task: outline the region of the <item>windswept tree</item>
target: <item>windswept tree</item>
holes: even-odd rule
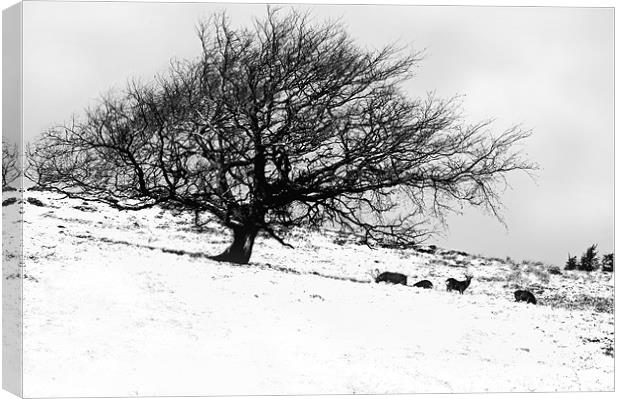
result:
[[[597,246],[598,245],[594,244],[587,248],[586,252],[582,255],[581,260],[578,266],[578,270],[586,271],[590,272],[596,270],[600,267],[600,264],[598,256]]]
[[[371,51],[356,44],[339,23],[312,24],[308,16],[269,9],[264,20],[257,20],[251,28],[233,28],[225,16],[217,15],[197,27],[203,53],[196,60],[174,61],[169,71],[149,83],[131,82],[125,91],[108,95],[76,121],[46,131],[30,156],[40,186],[87,200],[104,202],[120,209],[141,209],[161,204],[195,212],[208,212],[232,231],[232,244],[215,260],[248,263],[256,235],[262,230],[284,244],[283,231],[292,226],[320,226],[329,224],[362,236],[367,243],[415,244],[428,235],[428,222],[464,204],[483,207],[500,218],[500,197],[509,172],[533,170],[534,165],[521,157],[515,147],[530,134],[515,127],[495,136],[488,131],[489,121],[466,125],[459,113],[460,104],[454,99],[442,100],[431,94],[422,99],[411,99],[400,88],[422,57],[391,46]]]
[[[11,189],[10,184],[17,180],[20,175],[20,169],[18,163],[18,156],[17,145],[8,143],[3,140],[2,143],[2,189],[4,190]]]

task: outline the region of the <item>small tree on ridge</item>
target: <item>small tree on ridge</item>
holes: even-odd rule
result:
[[[579,264],[578,269],[584,271],[593,271],[598,269],[600,265],[596,248],[598,248],[596,244],[591,245],[582,256]]]
[[[572,256],[572,258],[569,253],[568,258],[568,259],[565,266],[565,270],[576,270],[578,267],[577,257],[576,256]]]

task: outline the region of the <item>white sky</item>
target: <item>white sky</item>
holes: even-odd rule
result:
[[[493,130],[498,132],[517,123],[535,132],[522,149],[541,166],[536,183],[523,175],[511,175],[512,190],[505,193],[507,230],[494,219],[478,210],[465,209],[463,216],[449,217],[450,230],[435,242],[439,245],[485,255],[540,260],[563,265],[568,253],[579,255],[591,244],[598,243],[601,252],[611,252],[613,248],[614,127],[613,122],[613,9],[603,8],[373,6],[340,6],[317,5],[309,7],[316,18],[340,18],[360,44],[376,48],[394,41],[427,51],[416,78],[405,86],[414,97],[435,89],[440,96],[465,95],[463,106],[469,122],[495,117]],[[100,94],[114,87],[122,87],[129,77],[149,79],[156,73],[165,70],[171,57],[193,57],[199,54],[199,43],[195,34],[195,26],[199,19],[219,10],[226,10],[233,23],[246,24],[255,16],[264,16],[264,5],[187,3],[126,3],[26,2],[24,8],[24,133],[26,141],[34,139],[45,128],[78,114]]]

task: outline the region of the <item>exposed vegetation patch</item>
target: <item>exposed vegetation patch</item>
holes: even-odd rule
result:
[[[596,337],[581,337],[584,343],[601,343],[601,348],[604,354],[608,356],[614,357],[614,341],[613,337],[604,337],[600,338]]]
[[[11,280],[23,278],[23,279],[38,283],[40,281],[36,278],[26,273],[23,274],[19,273],[13,273],[8,275],[4,278],[7,280]]]
[[[11,197],[3,201],[2,204],[3,208],[4,207],[11,205],[19,201],[18,200],[16,197]]]
[[[43,202],[36,198],[32,197],[29,197],[25,199],[27,202],[33,205],[41,207],[44,207],[45,205]]]
[[[498,275],[485,275],[487,276],[482,275],[484,276],[479,276],[476,281],[485,282],[493,282],[491,283],[498,282],[503,282],[507,281],[507,277],[506,276]],[[506,284],[506,288],[507,287],[511,285]]]
[[[83,205],[79,205],[77,206],[73,206],[73,208],[84,212],[95,212],[96,210],[96,208],[89,206]]]
[[[594,311],[600,313],[609,313],[613,314],[614,306],[614,302],[613,298],[588,295],[589,294],[579,294],[572,296],[568,295],[565,293],[559,293],[548,293],[544,298],[544,303],[549,306],[571,310],[581,310]]]

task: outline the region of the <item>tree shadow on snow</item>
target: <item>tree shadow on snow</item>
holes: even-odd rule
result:
[[[89,240],[99,241],[110,244],[124,245],[139,248],[143,248],[151,250],[158,250],[167,253],[175,254],[181,256],[189,256],[195,258],[201,258],[210,259],[210,255],[204,253],[154,246],[146,244],[139,244],[128,241],[113,239],[106,237],[98,237],[88,234],[77,234],[73,237]],[[316,271],[302,272],[292,268],[270,264],[270,263],[255,262],[243,265],[225,262],[220,263],[226,263],[233,267],[259,268],[265,270],[269,270],[298,275],[314,275],[319,277],[337,280],[346,281],[357,283],[370,283],[370,280],[361,280],[356,278],[325,274]]]

